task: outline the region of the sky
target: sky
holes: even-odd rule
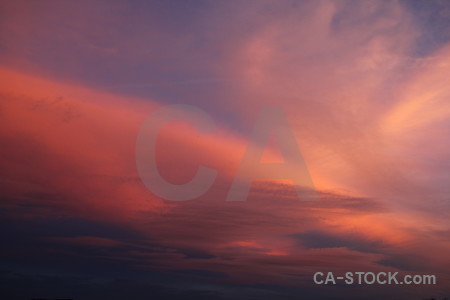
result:
[[[450,84],[450,1],[189,1],[0,1],[0,6],[0,293],[9,299],[55,298],[94,299],[440,299],[450,298],[450,161]],[[187,201],[168,201],[147,187],[138,169],[136,158],[137,140],[145,120],[163,108],[180,104],[198,108],[211,118],[217,130],[203,134],[186,121],[169,122],[158,132],[154,161],[162,179],[172,184],[182,185],[193,179],[200,165],[218,172],[213,184],[203,195]],[[293,176],[307,175],[312,181],[319,201],[299,201],[295,190],[308,191],[304,186],[293,185],[291,178],[277,178],[276,172],[248,168],[244,176],[252,185],[246,201],[226,201],[248,149],[265,149],[261,163],[287,161],[275,138],[266,144],[252,139],[262,110],[271,106],[281,107],[288,125],[280,127],[292,133],[305,166],[290,165],[285,169]],[[437,275],[437,285],[316,285],[312,277],[317,272],[346,273],[358,271]],[[263,128],[278,128],[274,123]]]

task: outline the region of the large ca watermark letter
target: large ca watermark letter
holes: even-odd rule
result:
[[[250,138],[249,145],[237,173],[227,197],[227,201],[246,201],[251,185],[252,179],[290,179],[296,189],[299,200],[306,201],[311,201],[318,200],[313,183],[290,126],[284,113],[280,106],[271,106],[263,108]],[[260,163],[265,146],[267,145],[271,134],[275,138],[284,160],[282,163]]]
[[[214,182],[217,175],[217,171],[200,165],[196,174],[192,180],[185,184],[172,184],[168,182],[161,177],[157,168],[156,159],[156,144],[157,136],[162,127],[168,123],[174,121],[186,121],[196,128],[199,133],[206,134],[216,131],[216,127],[213,121],[207,113],[195,107],[188,105],[171,105],[160,108],[150,115],[144,122],[141,128],[137,139],[136,150],[136,158],[137,168],[142,181],[148,189],[158,196],[168,200],[184,201],[196,198],[207,192]]]

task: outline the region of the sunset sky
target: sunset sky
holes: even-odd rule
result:
[[[0,7],[0,294],[4,299],[67,298],[92,300],[126,299],[422,299],[450,297],[450,1],[255,1],[185,1],[27,1],[1,0]],[[308,172],[320,201],[299,201],[289,177],[260,180],[260,171],[250,169],[246,174],[253,181],[247,201],[227,201],[227,196],[246,151],[251,145],[265,148],[263,161],[284,162],[275,140],[265,145],[253,145],[251,137],[260,112],[266,106],[278,106],[284,111],[307,168],[290,167],[292,173]],[[201,164],[218,172],[212,188],[198,198],[187,201],[167,201],[149,190],[141,179],[136,163],[136,143],[142,124],[151,114],[167,105],[187,104],[205,111],[215,123],[216,131],[203,135],[185,121],[168,123],[157,136],[156,160],[161,177],[173,184],[189,183]],[[315,285],[313,279],[314,272],[344,273],[348,271],[383,272],[437,275],[437,285]]]

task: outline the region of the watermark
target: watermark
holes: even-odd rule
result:
[[[239,166],[226,199],[228,201],[245,201],[249,193],[252,181],[259,179],[290,179],[297,192],[298,199],[302,201],[314,201],[318,199],[313,183],[291,127],[281,107],[277,106],[269,106],[263,108],[260,113],[249,139],[249,144]],[[138,171],[142,181],[149,190],[156,195],[167,200],[182,201],[195,199],[206,193],[213,186],[219,171],[200,165],[192,179],[184,184],[173,184],[166,181],[159,173],[156,160],[156,149],[157,137],[163,126],[175,121],[182,121],[190,123],[200,134],[213,134],[216,130],[216,126],[211,116],[204,111],[194,106],[188,105],[169,105],[158,109],[147,118],[142,125],[136,141],[136,162]],[[261,159],[270,137],[274,137],[285,162],[275,163],[260,163]]]
[[[390,285],[436,285],[436,275],[423,275],[417,274],[413,275],[409,274],[403,276],[399,276],[398,272],[347,272],[342,276],[338,276],[331,272],[316,272],[313,276],[314,283],[320,285],[334,285],[342,282],[348,285],[356,284],[360,285],[362,284],[373,285],[371,284]]]

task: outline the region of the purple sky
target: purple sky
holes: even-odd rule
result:
[[[442,1],[1,1],[0,6],[0,200],[0,253],[0,291],[10,299],[52,298],[107,299],[358,299],[415,299],[450,297],[450,225],[448,215],[450,211],[450,131],[450,2]],[[226,202],[227,194],[249,143],[254,124],[263,106],[279,105],[286,114],[320,198],[318,202],[298,202],[290,180],[258,180],[259,172],[250,169],[246,174],[254,182],[246,202]],[[135,160],[136,139],[142,122],[157,109],[170,104],[188,104],[206,111],[217,125],[217,132],[202,136],[186,123],[174,122],[160,132],[156,152],[159,171],[164,179],[179,184],[190,181],[200,164],[219,171],[213,187],[198,199],[182,202],[164,200],[147,189],[139,177]],[[350,271],[394,272],[437,275],[438,284],[433,286],[317,286],[311,279],[317,271],[343,273]],[[275,145],[270,144],[266,159],[282,160]]]

